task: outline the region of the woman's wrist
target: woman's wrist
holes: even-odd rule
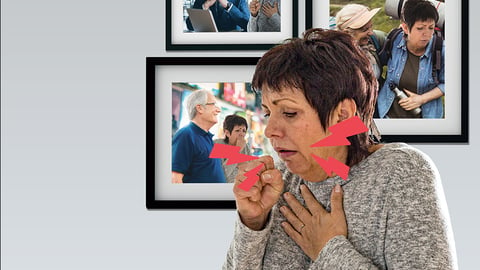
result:
[[[251,229],[251,230],[258,231],[263,230],[265,227],[266,226],[269,214],[268,213],[256,218],[247,219],[242,217],[241,213],[240,215],[240,219],[244,225]]]

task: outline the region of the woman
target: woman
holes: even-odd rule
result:
[[[252,0],[249,5],[250,14],[250,18],[247,26],[248,32],[280,32],[281,30],[280,2],[280,0]]]
[[[432,68],[434,48],[434,40],[433,36],[436,22],[438,18],[438,13],[436,9],[428,0],[409,0],[404,5],[402,15],[401,32],[393,41],[391,48],[391,57],[389,55],[386,82],[380,90],[378,98],[378,110],[380,118],[442,118],[444,114],[442,98],[445,92],[444,69],[444,45],[441,51],[441,65],[440,70],[432,72]],[[396,87],[404,92],[408,97],[402,99],[390,89]],[[381,55],[382,59],[388,57],[387,55]]]
[[[381,8],[377,8],[370,10],[366,6],[358,4],[346,4],[336,15],[336,26],[337,30],[345,32],[351,35],[366,55],[370,62],[377,79],[380,79],[382,72],[382,66],[378,54],[385,39],[385,33],[377,30],[373,31],[373,24],[372,19]]]
[[[380,145],[373,144],[366,132],[348,137],[349,145],[310,147],[315,143],[331,134],[327,128],[357,115],[368,128],[371,124],[377,84],[367,58],[361,53],[349,35],[338,31],[311,29],[306,32],[303,39],[293,39],[268,51],[257,64],[252,84],[254,88],[262,92],[262,105],[269,120],[264,132],[282,161],[275,166],[271,157],[265,157],[240,165],[234,188],[238,217],[235,228],[235,234],[223,269],[454,269],[456,261],[448,215],[439,177],[434,164],[426,155],[408,145],[399,143]],[[315,160],[314,155],[326,159],[334,158],[350,167],[348,177],[345,181],[337,175],[329,176]],[[246,179],[243,173],[261,164],[265,165],[258,174],[261,179],[247,192],[237,186]]]
[[[223,128],[225,136],[225,139],[218,139],[214,140],[214,143],[218,143],[231,145],[240,147],[240,153],[243,154],[250,155],[249,146],[245,140],[245,136],[248,129],[248,125],[246,119],[237,115],[228,115],[225,119],[223,124]],[[226,159],[222,159],[222,165],[227,183],[234,183],[237,172],[237,164],[226,165],[228,159],[224,158]]]

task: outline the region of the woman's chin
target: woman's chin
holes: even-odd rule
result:
[[[289,171],[295,174],[301,175],[302,174],[303,174],[306,169],[305,166],[305,164],[300,164],[297,162],[290,160],[284,160],[285,164]]]

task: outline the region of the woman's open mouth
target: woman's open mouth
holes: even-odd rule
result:
[[[297,151],[281,149],[282,150],[276,150],[280,158],[284,159],[292,156],[296,154],[297,152]]]

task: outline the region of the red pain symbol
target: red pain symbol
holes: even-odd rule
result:
[[[246,172],[246,173],[243,175],[247,177],[243,182],[238,185],[238,187],[248,192],[259,179],[258,173],[262,168],[265,165],[262,163],[253,169]]]
[[[334,172],[338,175],[345,180],[347,179],[349,171],[349,166],[348,166],[332,157],[330,157],[326,160],[313,154],[311,155],[324,170],[327,174],[328,176],[332,176],[333,172]]]
[[[358,116],[354,116],[330,127],[328,129],[332,134],[328,136],[314,144],[310,147],[332,146],[345,145],[350,145],[350,143],[347,139],[347,137],[362,133],[368,131],[368,129]]]
[[[226,164],[227,165],[229,165],[248,161],[258,159],[258,157],[243,154],[239,153],[241,149],[240,148],[239,146],[233,146],[224,144],[220,144],[216,143],[213,147],[209,156],[211,158],[227,158],[228,160]]]
[[[328,128],[328,129],[332,134],[328,136],[314,144],[310,147],[332,146],[345,145],[350,145],[350,143],[347,138],[347,137],[362,133],[368,131],[368,129],[358,116],[355,116],[350,118]],[[324,170],[328,175],[328,176],[332,176],[333,172],[334,172],[345,180],[347,179],[350,167],[337,160],[332,157],[330,157],[326,160],[312,154],[312,155],[317,162]]]
[[[226,164],[229,165],[248,161],[258,159],[258,157],[243,154],[239,153],[241,148],[238,146],[234,146],[215,143],[209,156],[211,158],[227,158],[228,160]],[[247,177],[238,187],[248,192],[254,184],[259,180],[258,172],[264,167],[263,163],[253,169],[243,174]]]
[[[334,146],[343,145],[350,145],[350,143],[347,139],[347,137],[369,131],[368,129],[357,115],[330,127],[328,129],[332,134],[314,144],[310,147]],[[209,157],[212,158],[227,158],[228,160],[226,164],[229,165],[253,160],[258,159],[258,157],[242,154],[240,153],[240,147],[222,144],[214,144]],[[330,157],[326,160],[312,154],[312,156],[316,161],[329,176],[331,176],[335,173],[345,180],[347,179],[350,167],[332,157]],[[245,181],[240,184],[239,187],[248,192],[251,188],[259,179],[258,173],[264,165],[261,164],[244,174],[247,177]]]

